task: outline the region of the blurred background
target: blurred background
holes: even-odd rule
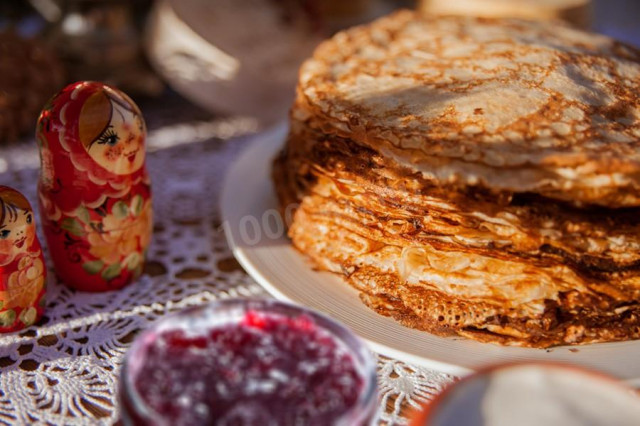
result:
[[[298,67],[320,41],[343,28],[368,21],[401,7],[417,8],[424,13],[522,17],[529,19],[561,19],[583,28],[592,29],[640,46],[640,1],[634,0],[247,0],[1,0],[0,5],[0,142],[7,143],[32,134],[36,116],[48,98],[69,82],[80,80],[99,80],[118,87],[140,102],[159,100],[170,102],[180,96],[210,114],[253,117],[264,127],[284,119],[293,97]]]

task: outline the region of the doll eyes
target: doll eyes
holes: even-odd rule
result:
[[[26,220],[27,224],[31,224],[32,222],[32,215],[30,214],[28,214]]]
[[[0,239],[6,239],[10,234],[10,230],[4,230],[0,231]]]
[[[119,137],[116,132],[112,129],[107,129],[107,131],[102,134],[97,141],[97,143],[102,145],[106,144],[110,146],[114,146],[119,140]]]

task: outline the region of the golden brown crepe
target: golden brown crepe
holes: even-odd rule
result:
[[[300,202],[289,232],[294,244],[320,267],[343,275],[360,291],[365,304],[410,326],[443,335],[457,334],[484,341],[535,347],[640,338],[640,51],[607,38],[554,24],[456,17],[429,19],[404,10],[365,26],[343,32],[321,45],[302,68],[287,146],[275,162],[274,177],[282,207]]]

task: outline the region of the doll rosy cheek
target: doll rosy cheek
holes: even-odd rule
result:
[[[34,238],[36,233],[35,230],[35,226],[29,226],[26,231],[26,236],[28,241],[31,242]]]
[[[9,254],[13,249],[13,239],[3,239],[5,240],[0,240],[0,258],[4,255]]]
[[[119,146],[112,147],[107,150],[105,154],[106,159],[109,161],[114,161],[118,160],[120,156],[121,156],[123,151],[123,147],[121,145],[117,145]]]

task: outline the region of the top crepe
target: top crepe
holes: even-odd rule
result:
[[[369,147],[433,179],[458,185],[480,185],[495,191],[530,192],[580,205],[595,204],[610,207],[640,207],[640,50],[601,35],[583,32],[561,24],[459,17],[422,17],[410,11],[400,11],[369,26],[350,29],[323,43],[302,67],[293,117],[325,133],[347,138]]]

